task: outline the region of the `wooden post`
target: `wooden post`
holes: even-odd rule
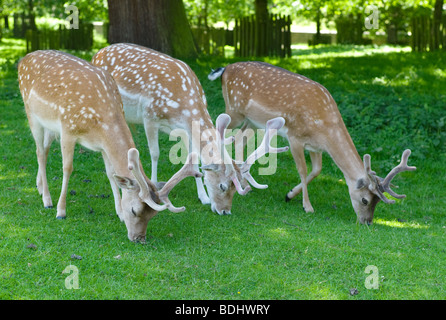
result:
[[[292,22],[291,21],[291,17],[289,16],[287,16],[287,29],[286,40],[287,38],[286,45],[288,58],[292,56],[291,43],[291,36],[292,38],[291,30],[291,26]]]
[[[239,29],[240,31],[239,25],[239,21],[237,18],[235,21],[235,25],[233,33],[233,35],[234,51],[235,57],[240,56],[239,45]]]
[[[290,28],[291,24],[291,20],[289,16],[285,16],[270,14],[267,19],[261,23],[258,22],[255,15],[248,16],[235,21],[234,36],[233,34],[235,55],[244,57],[249,56],[277,56],[282,57],[291,56],[291,32]]]

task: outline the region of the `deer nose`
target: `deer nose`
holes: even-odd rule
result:
[[[145,244],[146,242],[146,237],[144,236],[138,236],[136,237],[135,237],[132,241],[136,243],[140,243]]]
[[[145,243],[146,239],[146,236],[142,234],[136,234],[129,232],[128,235],[129,240],[136,243]]]
[[[230,215],[231,213],[231,211],[229,210],[223,210],[222,213],[222,215]]]

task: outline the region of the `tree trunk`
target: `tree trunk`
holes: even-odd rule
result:
[[[256,56],[268,56],[268,49],[266,44],[267,30],[267,23],[269,16],[267,5],[268,5],[268,0],[255,0],[256,31],[255,34],[255,51]]]
[[[37,28],[35,20],[35,16],[33,11],[34,7],[33,0],[28,0],[28,8],[29,12],[28,16],[29,22],[29,28],[33,30],[37,30]]]
[[[437,0],[435,1],[434,12],[433,33],[433,38],[434,36],[433,43],[433,50],[438,50],[440,46],[440,29],[442,18],[443,2],[445,1],[441,0]]]
[[[204,22],[204,26],[206,30],[209,30],[208,19],[208,0],[205,0],[204,3],[203,10]]]
[[[316,30],[315,41],[315,45],[317,45],[321,43],[321,10],[319,6],[317,7],[316,20]]]
[[[127,42],[139,44],[170,55],[181,58],[187,58],[196,57],[197,53],[192,34],[186,15],[182,0],[108,0],[110,25],[109,30],[109,43]]]

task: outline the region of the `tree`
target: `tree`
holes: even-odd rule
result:
[[[153,49],[176,57],[185,58],[195,57],[197,53],[188,21],[186,15],[182,0],[130,0],[126,1],[118,0],[108,0],[110,29],[109,30],[109,43],[125,42],[129,42],[142,45]]]
[[[13,13],[21,13],[26,12],[40,17],[43,16],[49,16],[62,19],[66,18],[65,8],[72,2],[65,0],[3,0],[3,14],[9,15]],[[79,19],[82,21],[103,21],[107,19],[107,0],[78,0],[76,1],[72,1],[75,6],[79,9]]]
[[[433,31],[434,41],[433,46],[434,46],[433,50],[437,50],[439,49],[441,40],[440,35],[440,29],[442,21],[443,0],[437,0],[435,1],[434,10],[434,16]]]
[[[296,8],[300,14],[316,23],[316,34],[314,40],[315,44],[320,43],[321,37],[321,29],[322,21],[325,17],[324,10],[326,13],[327,0],[300,0],[302,1],[297,1],[293,4]]]
[[[268,56],[268,49],[266,46],[266,30],[267,22],[269,18],[268,7],[268,0],[255,0],[255,9],[256,25],[255,40],[256,56]]]
[[[225,22],[227,26],[228,24],[235,19],[243,17],[248,15],[254,13],[254,0],[183,0],[188,18],[189,22],[195,26],[203,26],[206,24],[210,26],[218,22]]]

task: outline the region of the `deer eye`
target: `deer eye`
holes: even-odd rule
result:
[[[219,186],[222,191],[225,192],[227,189],[227,185],[225,184],[220,184]]]
[[[362,198],[362,202],[364,205],[368,205],[368,200],[364,198]]]
[[[132,206],[131,212],[132,210],[132,214],[136,217],[136,214],[133,207]]]

